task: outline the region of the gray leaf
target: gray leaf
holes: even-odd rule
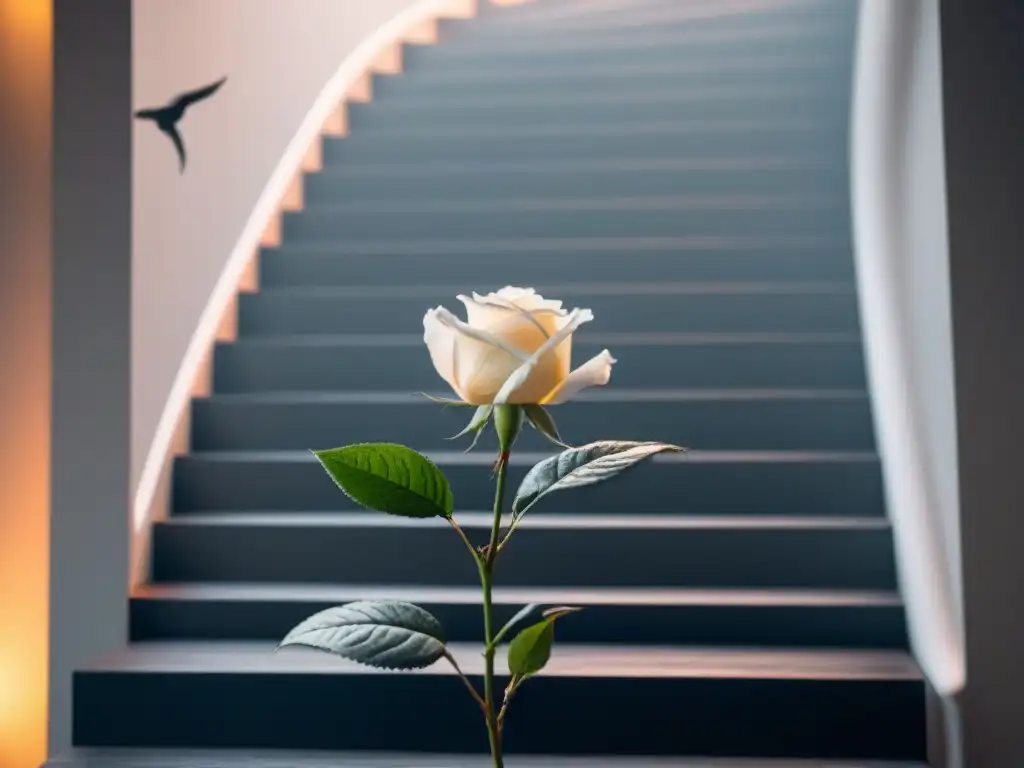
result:
[[[443,630],[439,621],[427,611],[413,604],[399,601],[357,601],[322,611],[306,619],[290,631],[277,647],[302,646],[329,652],[355,662],[378,668],[403,670],[423,668],[432,664],[442,657],[446,651]]]

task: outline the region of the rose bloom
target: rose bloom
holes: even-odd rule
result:
[[[580,325],[593,319],[590,309],[563,310],[561,301],[546,300],[533,289],[508,286],[488,295],[457,296],[467,309],[467,320],[463,321],[443,307],[428,310],[424,318],[424,339],[436,370],[464,402],[472,404],[555,404],[565,402],[587,387],[607,384],[615,361],[607,349],[570,372],[572,335]]]

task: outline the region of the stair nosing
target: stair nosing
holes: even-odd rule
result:
[[[723,679],[898,680],[919,681],[922,673],[906,651],[793,649],[789,650],[641,647],[560,644],[541,676],[602,678]],[[296,674],[347,674],[456,675],[449,665],[440,663],[412,672],[394,672],[357,665],[326,653],[294,649],[273,653],[274,643],[262,642],[142,641],[79,665],[77,673],[117,673]],[[453,643],[448,646],[464,672],[472,677],[482,674],[482,645]]]
[[[676,464],[681,462],[718,464],[729,463],[844,463],[855,462],[878,464],[879,457],[876,451],[814,451],[798,450],[710,451],[690,450],[684,453],[670,453],[654,455],[648,463],[663,464]],[[219,451],[192,451],[178,458],[232,462],[245,461],[265,461],[315,463],[310,451],[296,450]],[[491,466],[494,457],[488,453],[467,453],[456,451],[439,451],[425,450],[424,454],[437,464],[444,466]],[[531,466],[555,453],[525,452],[512,452],[509,462],[512,466]]]
[[[784,332],[666,333],[589,333],[582,331],[573,336],[573,345],[611,346],[703,346],[818,344],[859,345],[863,342],[859,333],[825,332]],[[316,334],[287,333],[240,337],[234,340],[217,342],[217,347],[290,347],[294,346],[381,347],[411,347],[422,348],[424,344],[421,334]]]
[[[78,747],[50,758],[41,768],[236,768],[395,768],[492,768],[491,758],[487,755],[407,753],[382,751],[366,752],[318,752],[269,749],[199,749],[161,748],[153,749],[124,747],[104,748]],[[929,768],[918,762],[862,761],[830,761],[791,759],[652,757],[601,756],[584,758],[536,755],[516,755],[515,764],[524,768],[594,768],[595,763],[606,768]]]
[[[746,172],[766,170],[841,170],[847,166],[843,159],[824,158],[818,153],[803,153],[793,155],[768,155],[760,153],[745,157],[733,154],[718,156],[713,155],[688,158],[658,159],[621,157],[587,161],[581,160],[535,161],[472,163],[450,161],[360,162],[348,161],[343,164],[327,164],[315,174],[410,175],[422,174],[434,176],[448,174],[491,175],[498,173],[572,173],[631,172],[718,171],[729,170]]]
[[[675,388],[648,388],[638,389],[610,387],[606,389],[579,393],[573,403],[660,403],[715,402],[781,402],[868,401],[869,393],[863,388]],[[403,391],[301,390],[294,391],[265,390],[244,392],[214,392],[208,395],[194,398],[194,402],[263,405],[392,405],[437,406],[437,403],[422,395]],[[455,397],[452,392],[438,391],[427,393],[436,397],[447,398]]]
[[[512,198],[490,201],[470,197],[396,202],[320,202],[308,203],[301,212],[317,215],[421,213],[458,214],[479,213],[592,212],[628,212],[643,211],[672,212],[695,211],[700,212],[723,211],[827,211],[848,209],[848,203],[842,199],[830,200],[821,195],[758,194],[754,195],[671,195],[588,198],[564,196],[553,198]]]
[[[692,588],[651,588],[507,587],[495,586],[492,601],[500,605],[605,605],[651,607],[681,607],[696,606],[729,607],[903,607],[899,592],[892,590]],[[478,605],[482,599],[479,587],[462,587],[418,585],[371,585],[190,582],[161,583],[139,586],[131,595],[132,600],[159,602],[280,602],[299,603],[346,602],[371,599],[398,599],[410,602],[457,605]]]
[[[476,93],[461,97],[456,95],[403,97],[400,101],[387,99],[367,102],[375,106],[401,112],[427,110],[444,112],[448,110],[487,111],[494,109],[515,108],[531,109],[549,107],[623,105],[684,104],[729,101],[734,99],[744,104],[764,98],[774,102],[787,99],[803,99],[813,95],[816,100],[832,100],[845,104],[849,97],[844,91],[823,88],[817,85],[796,85],[785,83],[766,88],[739,84],[731,85],[715,84],[685,89],[660,87],[645,89],[606,89],[594,94],[578,90],[565,93],[560,97],[542,92],[527,92],[510,96],[490,94],[485,98]]]
[[[418,239],[396,240],[345,240],[343,246],[340,242],[308,241],[300,244],[284,245],[284,249],[339,256],[369,256],[383,254],[408,256],[501,253],[547,252],[556,251],[575,254],[581,252],[658,251],[713,250],[717,252],[753,248],[817,251],[828,249],[852,253],[848,241],[818,236],[757,236],[612,237],[562,238],[542,237],[450,240]]]
[[[792,516],[764,515],[698,515],[676,514],[653,515],[631,514],[591,514],[581,513],[561,514],[545,512],[523,517],[517,530],[655,530],[659,531],[688,530],[750,531],[755,530],[872,530],[881,531],[892,530],[888,517]],[[352,511],[328,512],[251,512],[237,511],[223,512],[198,510],[183,514],[174,514],[153,524],[170,528],[191,527],[204,527],[379,528],[425,529],[448,527],[448,521],[440,518],[416,519],[376,512]],[[453,516],[463,529],[490,530],[494,516],[488,511],[456,511]],[[512,520],[507,514],[502,521],[506,527]]]
[[[737,55],[717,65],[695,65],[691,62],[640,62],[629,65],[606,67],[599,66],[546,72],[545,77],[550,81],[558,82],[583,77],[607,76],[624,79],[644,79],[654,76],[698,76],[710,74],[734,74],[743,72],[745,67],[758,72],[777,67],[782,71],[798,71],[831,70],[837,68],[830,56],[786,52],[782,55]],[[516,82],[536,76],[536,70],[526,63],[518,68],[480,66],[470,71],[461,70],[454,72],[410,72],[397,75],[383,74],[377,76],[392,79],[406,79],[412,84],[425,87],[436,84],[448,86],[483,84],[495,82]]]
[[[677,296],[710,295],[722,296],[779,295],[789,296],[796,295],[857,295],[856,286],[850,281],[744,281],[664,281],[643,283],[572,283],[560,285],[542,285],[535,287],[538,294],[571,298],[578,296]],[[241,294],[247,299],[253,300],[261,297],[282,298],[304,298],[309,297],[366,300],[411,299],[453,299],[466,290],[466,286],[450,285],[365,285],[306,285],[266,286],[258,291]]]

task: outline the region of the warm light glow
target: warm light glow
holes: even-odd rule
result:
[[[4,233],[4,252],[0,262],[0,435],[0,749],[0,765],[4,768],[37,768],[46,759],[48,683],[50,304],[50,206],[52,83],[52,0],[0,0],[0,123],[3,139],[0,148],[2,200],[0,226]]]

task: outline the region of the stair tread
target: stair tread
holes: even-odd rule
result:
[[[845,168],[845,161],[839,158],[822,157],[820,152],[804,152],[789,155],[781,154],[730,155],[649,159],[645,158],[613,157],[585,160],[571,160],[521,161],[513,163],[500,161],[466,163],[453,161],[388,163],[377,162],[369,163],[346,162],[343,166],[328,166],[317,173],[342,175],[387,173],[401,175],[457,173],[461,174],[588,173],[607,171],[659,171],[664,172],[710,170],[750,171],[788,169],[832,169]]]
[[[674,463],[685,460],[690,463],[835,463],[861,462],[878,463],[878,454],[872,451],[801,451],[793,450],[771,451],[707,451],[691,450],[683,454],[658,454],[648,461],[655,463]],[[311,463],[315,460],[308,451],[303,450],[257,451],[192,451],[187,455],[197,459],[227,462],[270,461]],[[424,454],[436,463],[443,465],[463,465],[480,466],[493,464],[494,458],[490,454],[453,451],[428,451]],[[553,454],[543,453],[520,452],[510,455],[510,464],[514,466],[530,466]]]
[[[706,295],[762,295],[855,294],[855,286],[847,282],[783,282],[771,281],[737,282],[724,281],[708,282],[680,281],[665,283],[579,283],[560,285],[542,285],[535,288],[541,295],[556,295],[568,298],[579,294],[614,296],[669,296],[701,294]],[[456,285],[420,285],[414,286],[303,285],[297,286],[265,287],[252,296],[283,297],[305,297],[312,296],[333,298],[364,299],[421,298],[452,298],[464,289]]]
[[[702,649],[661,647],[585,646],[560,645],[540,675],[580,677],[740,678],[771,679],[864,680],[920,680],[920,671],[907,652],[883,650],[759,649]],[[236,673],[394,674],[360,665],[326,654],[291,648],[275,654],[272,643],[258,642],[149,641],[136,643],[97,658],[79,668],[87,672],[164,673],[187,672]],[[473,644],[450,644],[451,652],[467,675],[482,675],[483,661],[480,646]],[[411,674],[454,675],[448,665],[437,664]]]
[[[307,204],[303,210],[314,214],[334,215],[348,213],[427,213],[450,212],[458,213],[481,212],[493,212],[584,211],[588,212],[666,210],[805,210],[809,211],[846,205],[843,200],[831,200],[820,196],[801,196],[785,194],[765,195],[712,195],[612,197],[591,199],[564,196],[555,198],[512,198],[497,200],[487,200],[464,198],[430,199],[400,202],[387,201],[333,202],[316,202]]]
[[[629,345],[699,346],[741,344],[860,344],[861,338],[858,333],[827,332],[738,332],[704,333],[647,332],[633,333],[590,333],[583,330],[573,335],[574,343]],[[235,346],[272,347],[281,346],[327,346],[350,347],[384,346],[391,347],[423,347],[422,334],[272,334],[244,337],[223,344]]]
[[[497,125],[477,130],[458,125],[444,126],[430,126],[420,129],[412,129],[404,125],[384,126],[370,134],[357,134],[337,137],[325,136],[323,141],[346,143],[354,139],[359,142],[381,138],[389,140],[402,139],[410,141],[438,139],[498,137],[504,140],[558,136],[585,137],[605,136],[622,137],[621,127],[615,125],[599,124],[548,123],[515,127]],[[647,119],[630,126],[631,135],[656,135],[661,134],[678,135],[731,132],[742,133],[782,132],[788,135],[804,131],[813,132],[833,128],[826,122],[809,118],[756,118],[749,120],[730,118],[704,118],[687,116],[672,120],[658,119]]]
[[[677,530],[755,530],[776,529],[799,530],[883,530],[891,527],[888,519],[882,517],[747,516],[608,514],[559,514],[546,512],[524,517],[519,524],[519,530],[538,529],[635,530],[640,529]],[[225,512],[200,510],[170,517],[159,524],[174,526],[226,526],[343,527],[394,527],[411,528],[442,527],[449,524],[441,518],[409,518],[372,512]],[[490,529],[493,518],[489,511],[457,511],[453,514],[463,529]]]
[[[624,105],[705,103],[709,100],[734,100],[746,103],[814,95],[817,99],[842,103],[848,96],[840,89],[828,90],[815,86],[782,82],[769,87],[756,87],[744,83],[727,85],[717,84],[681,89],[662,86],[623,88],[605,88],[593,93],[578,89],[568,90],[559,98],[549,93],[526,92],[516,93],[494,92],[482,97],[478,94],[433,96],[409,95],[399,99],[379,102],[382,107],[414,111],[423,109],[444,111],[453,109],[485,111],[502,107],[545,108],[578,105]]]
[[[637,389],[608,387],[604,390],[596,390],[580,393],[572,402],[650,402],[667,403],[690,402],[819,400],[834,401],[863,400],[868,397],[867,391],[862,389],[830,388],[806,389],[777,388],[769,389],[725,388],[704,389],[690,388],[649,388]],[[263,404],[343,404],[366,405],[431,405],[436,407],[437,403],[418,393],[399,392],[315,391],[263,391],[261,392],[215,393],[203,399],[214,402]],[[428,394],[437,397],[453,397],[451,393],[441,391]]]
[[[711,589],[664,588],[504,587],[496,586],[493,593],[494,604],[589,605],[734,606],[777,607],[784,606],[900,606],[902,602],[897,592],[829,589]],[[417,585],[370,586],[350,585],[223,583],[164,583],[144,585],[136,589],[132,599],[190,601],[229,601],[346,602],[369,599],[410,601],[416,603],[477,604],[481,602],[481,591],[475,587],[440,587]]]
[[[100,748],[77,748],[50,759],[43,768],[397,768],[492,768],[491,758],[484,755],[446,755],[376,752],[344,753],[340,752],[267,750],[228,750]],[[517,756],[509,763],[517,768],[679,768],[926,768],[925,764],[904,762],[734,759],[720,759],[600,756],[596,757],[552,757],[537,755]]]
[[[307,253],[329,253],[340,257],[347,254],[368,255],[392,253],[410,257],[459,253],[480,255],[505,252],[518,253],[533,251],[558,252],[570,254],[633,251],[667,251],[674,252],[697,249],[723,251],[756,248],[784,248],[815,251],[823,249],[835,249],[837,244],[833,239],[815,236],[785,236],[758,235],[752,236],[608,237],[550,237],[435,240],[424,238],[413,240],[351,240],[308,242],[286,245],[287,249]]]

